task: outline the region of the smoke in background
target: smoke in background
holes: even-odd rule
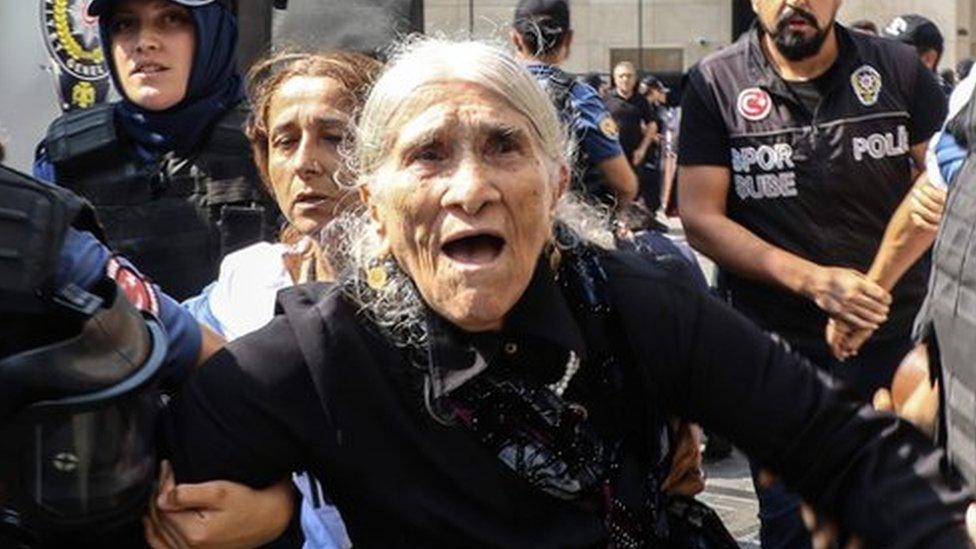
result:
[[[423,31],[423,0],[360,0],[356,2],[345,0],[289,0],[287,10],[275,10],[272,31],[273,42],[277,46],[296,46],[305,49],[343,48],[371,54],[379,53],[385,50],[397,36]]]

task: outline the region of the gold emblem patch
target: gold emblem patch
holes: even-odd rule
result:
[[[602,133],[608,137],[613,139],[617,139],[619,135],[619,128],[615,120],[609,115],[605,115],[598,125]]]
[[[882,87],[882,78],[879,72],[873,67],[869,65],[863,65],[855,71],[851,76],[851,81],[852,87],[859,101],[865,106],[870,107],[877,103]]]
[[[59,65],[61,69],[77,79],[93,81],[108,77],[108,70],[100,44],[97,18],[88,16],[87,10],[90,0],[42,0],[42,19],[45,29],[44,37],[46,46],[53,60]]]
[[[90,82],[81,80],[74,84],[72,88],[72,94],[71,101],[74,106],[84,109],[90,108],[95,104],[97,97],[95,86]]]

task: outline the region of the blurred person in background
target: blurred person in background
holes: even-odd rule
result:
[[[973,66],[974,62],[974,58],[965,58],[957,63],[956,68],[956,73],[958,81],[961,82],[966,79],[969,75]]]
[[[936,24],[926,17],[916,14],[909,14],[896,17],[881,31],[881,36],[899,41],[914,48],[921,62],[934,73],[938,73],[938,67],[944,51],[945,43],[944,36]],[[947,97],[952,93],[952,83],[942,79],[941,84]]]
[[[614,66],[612,86],[606,98],[607,107],[616,122],[619,132],[620,143],[624,153],[640,182],[639,194],[650,211],[656,212],[660,205],[659,192],[659,185],[650,179],[655,175],[648,173],[644,166],[645,160],[652,147],[656,143],[660,122],[654,118],[654,112],[646,99],[638,90],[638,78],[633,64],[628,61],[623,61]]]
[[[596,91],[590,86],[580,84],[558,66],[570,56],[573,34],[570,22],[569,3],[565,0],[520,0],[516,7],[510,39],[518,56],[549,94],[561,117],[572,129],[577,145],[573,189],[591,202],[616,210],[623,210],[638,197],[639,183],[628,157],[624,154],[619,138],[619,127]]]
[[[853,22],[849,25],[851,29],[871,35],[878,36],[878,27],[873,21],[865,19],[861,19]]]
[[[583,83],[588,85],[595,90],[601,99],[605,99],[606,94],[609,90],[609,84],[604,80],[603,76],[596,72],[589,72],[578,79]]]

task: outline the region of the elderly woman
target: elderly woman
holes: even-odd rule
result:
[[[334,285],[299,286],[278,296],[281,315],[261,330],[233,342],[202,368],[170,409],[164,427],[179,481],[226,478],[262,488],[304,468],[321,478],[342,511],[352,538],[362,547],[632,547],[677,543],[659,485],[667,467],[667,414],[684,416],[722,433],[797,489],[820,510],[876,546],[958,547],[969,543],[962,521],[971,495],[940,480],[938,454],[913,427],[858,405],[842,388],[732,311],[665,269],[608,248],[614,239],[593,229],[606,226],[562,197],[569,180],[567,137],[545,93],[515,58],[484,44],[423,41],[407,46],[378,80],[363,109],[353,156],[370,219],[368,224],[349,223],[342,259],[348,265]]]

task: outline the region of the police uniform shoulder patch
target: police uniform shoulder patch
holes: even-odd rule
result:
[[[879,72],[872,66],[866,64],[861,66],[852,73],[851,78],[852,87],[855,94],[862,105],[869,107],[875,105],[879,98],[882,87],[882,78]]]
[[[768,92],[758,87],[751,87],[741,91],[738,96],[737,101],[737,109],[740,115],[746,119],[752,121],[760,121],[769,116],[772,108],[772,100]]]
[[[619,128],[616,122],[611,115],[607,114],[600,120],[599,125],[600,131],[606,136],[613,139],[617,139],[619,135]]]
[[[106,267],[106,273],[109,278],[113,279],[135,308],[141,311],[146,312],[158,317],[160,311],[159,298],[155,289],[152,284],[146,277],[130,266],[112,256]]]

